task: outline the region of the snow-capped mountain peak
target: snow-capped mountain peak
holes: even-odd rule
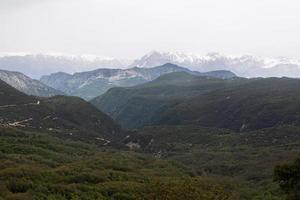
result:
[[[211,71],[216,70],[228,70],[233,72],[240,76],[247,77],[266,77],[273,76],[280,77],[284,76],[295,77],[300,77],[300,60],[285,58],[263,58],[250,55],[227,55],[214,52],[203,55],[199,55],[187,53],[179,52],[168,52],[152,51],[147,54],[139,59],[135,60],[130,66],[133,67],[135,66],[145,68],[149,68],[165,64],[166,63],[171,63],[186,67],[192,70],[203,72]]]
[[[209,53],[205,55],[199,55],[190,53],[186,53],[178,51],[171,52],[163,51],[151,51],[140,58],[133,61],[93,55],[74,55],[58,53],[37,54],[19,53],[0,53],[0,69],[8,70],[19,71],[33,78],[40,78],[42,75],[55,73],[60,71],[72,74],[78,72],[95,70],[101,68],[120,69],[136,67],[145,68],[150,68],[163,65],[167,63],[171,63],[188,68],[195,71],[204,72],[219,70],[226,70],[231,71],[239,76],[246,77],[268,77],[272,76],[279,77],[285,76],[292,77],[300,77],[300,60],[285,58],[267,58],[250,55],[227,55],[215,52]]]

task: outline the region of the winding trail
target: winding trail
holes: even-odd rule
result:
[[[4,106],[0,106],[0,108],[4,108],[13,107],[17,107],[17,105],[2,105]]]
[[[34,120],[32,119],[34,118],[29,118],[24,120],[11,123],[9,123],[9,126],[20,127],[27,127],[21,123],[24,123],[30,121]]]
[[[35,106],[40,105],[40,101],[36,101],[38,102],[24,104],[16,105],[17,104],[5,105],[0,106],[0,108],[7,108],[12,107],[25,106],[29,106],[34,105]]]

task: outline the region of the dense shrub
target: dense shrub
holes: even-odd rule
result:
[[[285,164],[276,166],[274,172],[274,180],[277,181],[280,186],[280,187],[287,195],[287,200],[299,200],[300,198],[300,156],[294,163],[290,164]]]

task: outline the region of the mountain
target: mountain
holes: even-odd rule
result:
[[[119,59],[90,55],[83,55],[79,56],[60,54],[37,54],[15,53],[0,53],[0,69],[15,71],[21,72],[33,78],[37,79],[46,74],[52,74],[58,72],[63,72],[71,74],[77,72],[88,71],[101,68],[120,69],[137,67],[140,68],[151,68],[169,63],[185,67],[192,71],[206,72],[210,71],[223,70],[230,71],[241,77],[285,77],[283,76],[298,78],[300,77],[300,60],[279,57],[279,58],[258,57],[250,55],[225,55],[218,53],[210,53],[206,55],[199,55],[180,52],[167,52],[153,51],[133,61],[124,59]]]
[[[167,63],[171,63],[186,67],[191,70],[203,72],[219,70],[227,70],[232,72],[236,74],[241,77],[284,77],[282,76],[291,77],[300,77],[300,60],[289,59],[285,58],[261,58],[253,56],[248,55],[236,56],[230,56],[224,55],[217,53],[211,53],[204,56],[200,56],[192,54],[188,54],[180,52],[165,52],[153,51],[136,60],[129,66],[133,67],[134,66],[144,68],[149,68]]]
[[[20,92],[2,81],[0,81],[0,126],[7,127],[12,127],[38,131],[43,131],[61,137],[65,137],[70,139],[87,140],[97,143],[103,143],[104,139],[110,139],[121,133],[121,130],[117,124],[113,122],[113,120],[90,104],[79,98],[75,97],[57,96],[49,98],[41,98],[30,96]],[[101,138],[99,142],[97,138]]]
[[[0,80],[1,80],[12,86],[20,91],[25,93],[29,95],[31,95],[43,97],[48,97],[57,95],[61,95],[64,93],[60,91],[52,88],[44,84],[37,80],[32,79],[25,75],[21,73],[17,72],[8,71],[4,70],[0,70]]]
[[[207,76],[225,78],[232,78],[236,75],[228,71],[218,71],[203,73],[198,72],[194,72],[182,67],[172,64],[168,63],[163,65],[151,68],[141,68],[135,67],[128,69],[99,69],[91,71],[86,72],[76,73],[72,75],[61,72],[42,77],[40,81],[49,86],[62,91],[69,95],[78,96],[83,98],[89,100],[100,95],[104,93],[109,89],[113,87],[127,87],[145,83],[151,81],[160,76],[166,74],[174,72],[185,72],[202,76]]]
[[[248,79],[242,78],[224,79],[226,80],[209,77],[201,77],[181,72],[163,75],[152,82],[129,88],[115,88],[111,89],[103,95],[92,100],[91,102],[100,109],[108,114],[112,117],[124,127],[129,128],[138,128],[149,125],[176,125],[191,124],[208,127],[223,128],[230,129],[234,131],[247,131],[270,127],[283,124],[289,124],[300,125],[300,88],[298,87],[300,83],[300,79],[282,78],[262,78]]]
[[[32,78],[39,79],[42,75],[54,73],[60,71],[71,73],[86,70],[90,70],[98,68],[123,68],[129,65],[131,61],[120,59],[116,59],[107,57],[103,57],[90,55],[85,55],[77,56],[73,55],[57,54],[38,54],[16,53],[12,53],[8,54],[2,53],[0,56],[0,69],[8,70],[13,71],[18,71],[23,73]]]

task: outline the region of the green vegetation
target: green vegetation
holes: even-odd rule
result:
[[[274,166],[284,160],[292,160],[300,153],[300,128],[292,126],[283,126],[242,133],[236,133],[228,130],[207,128],[192,126],[158,126],[154,127],[146,127],[130,137],[123,141],[126,144],[134,143],[140,145],[138,151],[149,153],[166,158],[171,158],[181,162],[193,169],[198,175],[205,174],[240,178],[249,181],[256,182],[267,179],[271,180]]]
[[[203,177],[195,177],[189,170],[177,163],[158,159],[149,156],[131,152],[119,152],[112,150],[102,150],[98,149],[94,146],[83,143],[63,140],[42,134],[28,132],[12,129],[0,129],[0,199],[20,199],[24,200],[29,199],[66,199],[70,200],[79,199],[105,199],[109,200],[144,199],[152,199],[163,200],[170,199],[174,200],[178,199],[205,199],[209,200],[220,199],[238,199],[238,195],[235,191],[234,186],[230,183],[220,182],[214,179],[210,179]]]

